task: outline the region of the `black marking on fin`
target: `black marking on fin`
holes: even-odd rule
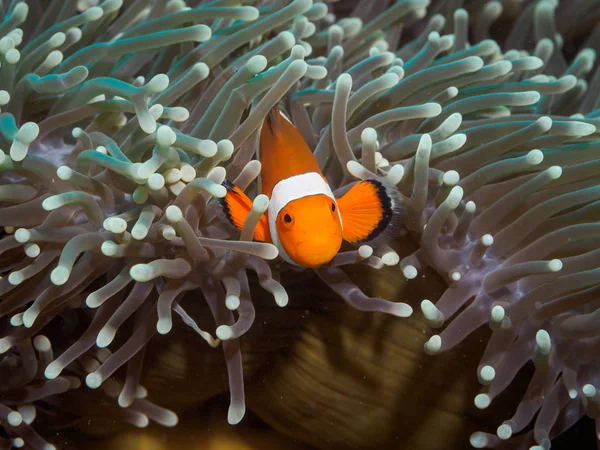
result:
[[[218,199],[222,207],[224,213],[226,217],[231,224],[234,224],[231,213],[228,203],[226,199],[227,195],[224,197]],[[235,195],[239,195],[235,191],[235,185],[231,182],[229,180],[225,179],[221,184],[227,189],[228,193],[231,193]]]
[[[225,180],[221,183],[228,191],[232,192],[235,192],[235,186],[233,183],[226,179],[223,179]]]
[[[383,210],[383,215],[375,229],[364,239],[355,243],[358,244],[368,242],[373,240],[379,236],[385,231],[386,231],[392,222],[394,215],[394,201],[388,194],[388,189],[378,180],[372,179],[364,180],[364,181],[372,184],[377,190],[377,195],[381,203]]]

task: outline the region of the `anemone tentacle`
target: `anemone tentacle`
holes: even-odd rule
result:
[[[362,311],[378,311],[405,318],[413,308],[397,299],[368,298],[339,267],[360,263],[376,269],[397,265],[406,279],[414,279],[426,266],[435,269],[449,285],[437,303],[421,298],[421,311],[431,327],[442,329],[424,345],[428,355],[448,351],[486,323],[493,331],[477,373],[483,387],[474,404],[483,410],[507,388],[520,368],[532,360],[536,369],[523,400],[495,434],[479,432],[470,437],[473,447],[549,449],[550,441],[585,413],[598,420],[600,249],[600,113],[597,27],[571,61],[564,55],[564,20],[585,16],[585,8],[569,10],[554,0],[525,2],[511,32],[497,43],[491,26],[513,2],[357,1],[350,17],[337,16],[334,3],[306,0],[252,2],[119,0],[67,2],[0,2],[0,147],[0,375],[1,447],[54,448],[33,429],[37,413],[69,390],[80,389],[106,401],[102,415],[145,428],[150,420],[166,426],[176,426],[178,415],[147,400],[141,381],[147,342],[170,332],[179,317],[211,347],[222,346],[227,366],[231,403],[228,419],[233,425],[244,418],[245,404],[240,341],[256,319],[249,279],[254,275],[280,308],[290,301],[280,275],[286,268],[273,245],[250,240],[267,200],[255,195],[260,166],[254,158],[258,127],[274,105],[282,103],[317,158],[336,195],[360,179],[375,178],[399,188],[403,224],[420,246],[415,253],[403,259],[383,240],[345,249],[316,274],[348,304]],[[256,200],[241,235],[223,221],[218,199],[225,196],[225,176]],[[188,291],[205,298],[214,319],[210,330],[201,329],[179,302]],[[57,321],[69,322],[67,337],[48,339]],[[531,432],[512,437],[534,421]]]

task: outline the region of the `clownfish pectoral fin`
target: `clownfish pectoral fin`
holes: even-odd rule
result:
[[[343,225],[342,237],[346,242],[355,243],[374,240],[384,232],[394,229],[394,219],[398,219],[398,194],[394,188],[387,188],[379,181],[371,179],[362,181],[356,184],[340,198],[337,202]]]
[[[240,189],[232,183],[226,180],[222,184],[227,190],[226,196],[220,200],[226,217],[238,230],[242,229],[245,221],[252,207],[252,200]],[[254,232],[254,239],[258,241],[268,242],[269,238],[268,223],[266,214],[264,214],[258,222]]]

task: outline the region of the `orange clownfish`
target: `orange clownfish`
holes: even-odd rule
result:
[[[380,181],[371,179],[358,182],[340,198],[335,197],[313,154],[298,131],[291,122],[278,108],[274,108],[263,123],[260,136],[259,159],[261,163],[261,175],[262,191],[270,200],[267,212],[260,219],[254,233],[254,240],[272,243],[277,246],[281,257],[289,263],[308,268],[319,267],[331,261],[339,251],[343,241],[355,243],[373,240],[390,227],[398,201],[395,187],[386,187]],[[223,184],[228,190],[222,201],[224,212],[230,222],[240,230],[252,206],[252,201],[238,188],[226,180]]]

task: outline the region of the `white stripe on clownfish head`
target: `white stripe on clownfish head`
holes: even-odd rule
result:
[[[269,204],[267,214],[271,239],[278,249],[282,258],[289,263],[297,265],[287,254],[280,241],[276,224],[278,214],[287,204],[294,200],[314,195],[323,194],[330,198],[337,204],[336,200],[330,187],[323,177],[318,172],[309,172],[281,180],[274,186]],[[341,226],[343,231],[343,223],[339,209],[336,207]]]

